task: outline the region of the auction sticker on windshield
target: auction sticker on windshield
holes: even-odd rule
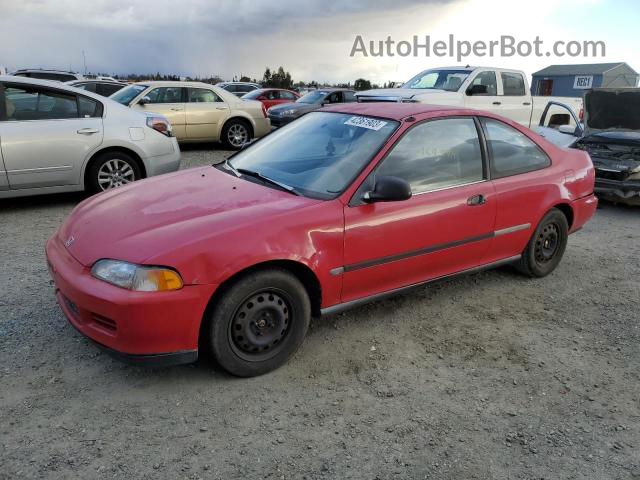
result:
[[[365,128],[377,131],[384,127],[388,122],[372,118],[363,117],[359,116],[353,116],[343,123],[347,125]]]

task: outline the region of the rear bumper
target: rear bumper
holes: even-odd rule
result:
[[[271,131],[271,124],[269,118],[260,118],[255,120],[254,133],[254,138],[259,138],[265,135]]]
[[[592,194],[573,201],[571,204],[574,216],[571,228],[569,233],[573,233],[580,229],[594,214],[597,208],[598,200],[594,194]]]
[[[191,362],[197,360],[199,331],[204,312],[216,286],[210,285],[186,286],[179,290],[168,292],[134,292],[114,286],[93,277],[89,268],[79,263],[54,236],[47,242],[46,251],[50,272],[55,284],[57,302],[70,323],[80,332],[95,342],[113,356],[130,364],[163,366]]]
[[[177,139],[171,136],[172,150],[170,153],[148,157],[144,160],[147,176],[148,177],[174,172],[179,169],[181,162],[181,154]]]

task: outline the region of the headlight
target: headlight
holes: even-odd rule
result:
[[[103,259],[96,262],[92,267],[91,272],[94,277],[117,286],[134,291],[139,291],[150,292],[176,290],[183,287],[183,282],[179,274],[170,268],[162,267],[143,266],[121,261],[107,259]]]
[[[284,116],[288,115],[292,115],[295,114],[296,110],[294,109],[288,109],[290,110],[285,110],[280,112],[280,115]]]

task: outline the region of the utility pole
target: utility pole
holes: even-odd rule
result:
[[[88,74],[87,73],[87,69],[86,58],[85,52],[83,49],[82,51],[84,66],[84,75]]]

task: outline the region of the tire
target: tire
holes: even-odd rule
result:
[[[251,140],[251,129],[247,122],[239,119],[232,119],[225,124],[221,133],[221,140],[225,148],[232,150],[238,150]]]
[[[92,193],[97,193],[131,183],[142,178],[142,176],[139,166],[132,156],[126,153],[117,151],[102,153],[93,161],[88,170],[86,183],[87,189]]]
[[[560,210],[553,208],[546,214],[538,225],[524,251],[518,265],[518,269],[524,274],[531,277],[543,277],[551,273],[557,267],[561,260],[566,249],[568,237],[568,223],[566,217]]]
[[[218,365],[231,374],[240,377],[250,377],[264,374],[281,366],[295,353],[302,343],[309,326],[311,315],[310,301],[306,289],[298,279],[287,271],[279,269],[271,269],[249,273],[242,277],[226,290],[216,304],[207,320],[208,333],[205,338],[212,355]]]

